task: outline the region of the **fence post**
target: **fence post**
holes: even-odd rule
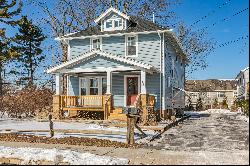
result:
[[[135,121],[135,117],[133,116],[129,116],[131,115],[127,114],[127,135],[126,140],[127,138],[127,144],[133,144],[135,143],[134,139],[134,135]]]
[[[50,133],[51,139],[54,135],[54,131],[53,126],[52,116],[53,115],[49,114],[49,121],[50,125],[49,123],[50,127]]]

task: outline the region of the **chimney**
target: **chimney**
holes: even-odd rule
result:
[[[153,11],[153,23],[155,23],[155,15]]]

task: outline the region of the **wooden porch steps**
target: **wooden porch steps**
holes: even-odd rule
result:
[[[108,116],[108,120],[115,120],[126,121],[127,119],[127,118],[126,114],[116,113],[111,113],[109,117]]]
[[[122,108],[118,107],[116,108],[115,108],[110,112],[117,114],[122,114],[123,111]]]

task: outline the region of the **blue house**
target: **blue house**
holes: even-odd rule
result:
[[[97,112],[103,112],[104,118],[105,119],[120,115],[122,116],[122,108],[140,106],[146,113],[146,106],[150,105],[153,106],[155,111],[159,111],[162,115],[169,110],[176,110],[184,108],[184,92],[185,68],[186,57],[175,35],[171,29],[157,25],[154,22],[133,16],[129,16],[111,7],[102,14],[95,20],[96,26],[88,28],[79,32],[73,33],[57,38],[59,40],[68,44],[68,61],[47,70],[47,73],[55,74],[56,82],[56,93],[54,97],[53,110],[56,117],[70,116],[73,117],[84,111]],[[62,77],[67,78],[67,90],[66,94],[62,95]]]

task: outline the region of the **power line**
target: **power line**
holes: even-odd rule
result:
[[[229,41],[221,44],[216,47],[212,47],[209,51],[211,51],[215,49],[220,48],[227,46],[231,44],[233,44],[242,40],[249,38],[249,36],[247,35],[240,37],[234,40]]]
[[[198,23],[209,17],[211,15],[215,13],[216,11],[216,9],[215,9],[211,11],[206,15],[197,20],[190,25],[190,28],[197,24]],[[228,5],[231,0],[228,0],[222,4],[219,6],[218,5],[218,9],[220,9],[227,5],[227,3]],[[179,23],[175,23],[175,24],[170,25],[173,27],[177,26],[175,25]]]
[[[215,13],[216,11],[217,10],[213,10],[206,15],[202,17],[198,20],[194,22],[189,26],[192,27],[193,27],[193,26],[207,18],[209,18],[207,17]],[[220,9],[229,3],[231,0],[229,0],[223,3],[223,4],[218,7]]]
[[[227,21],[240,14],[243,13],[243,12],[248,10],[249,8],[248,7],[246,8],[241,10],[235,13],[230,17],[226,17],[214,23],[209,26],[207,26],[203,28],[198,30],[199,31],[207,29],[210,27],[217,25],[219,22],[223,22]]]

